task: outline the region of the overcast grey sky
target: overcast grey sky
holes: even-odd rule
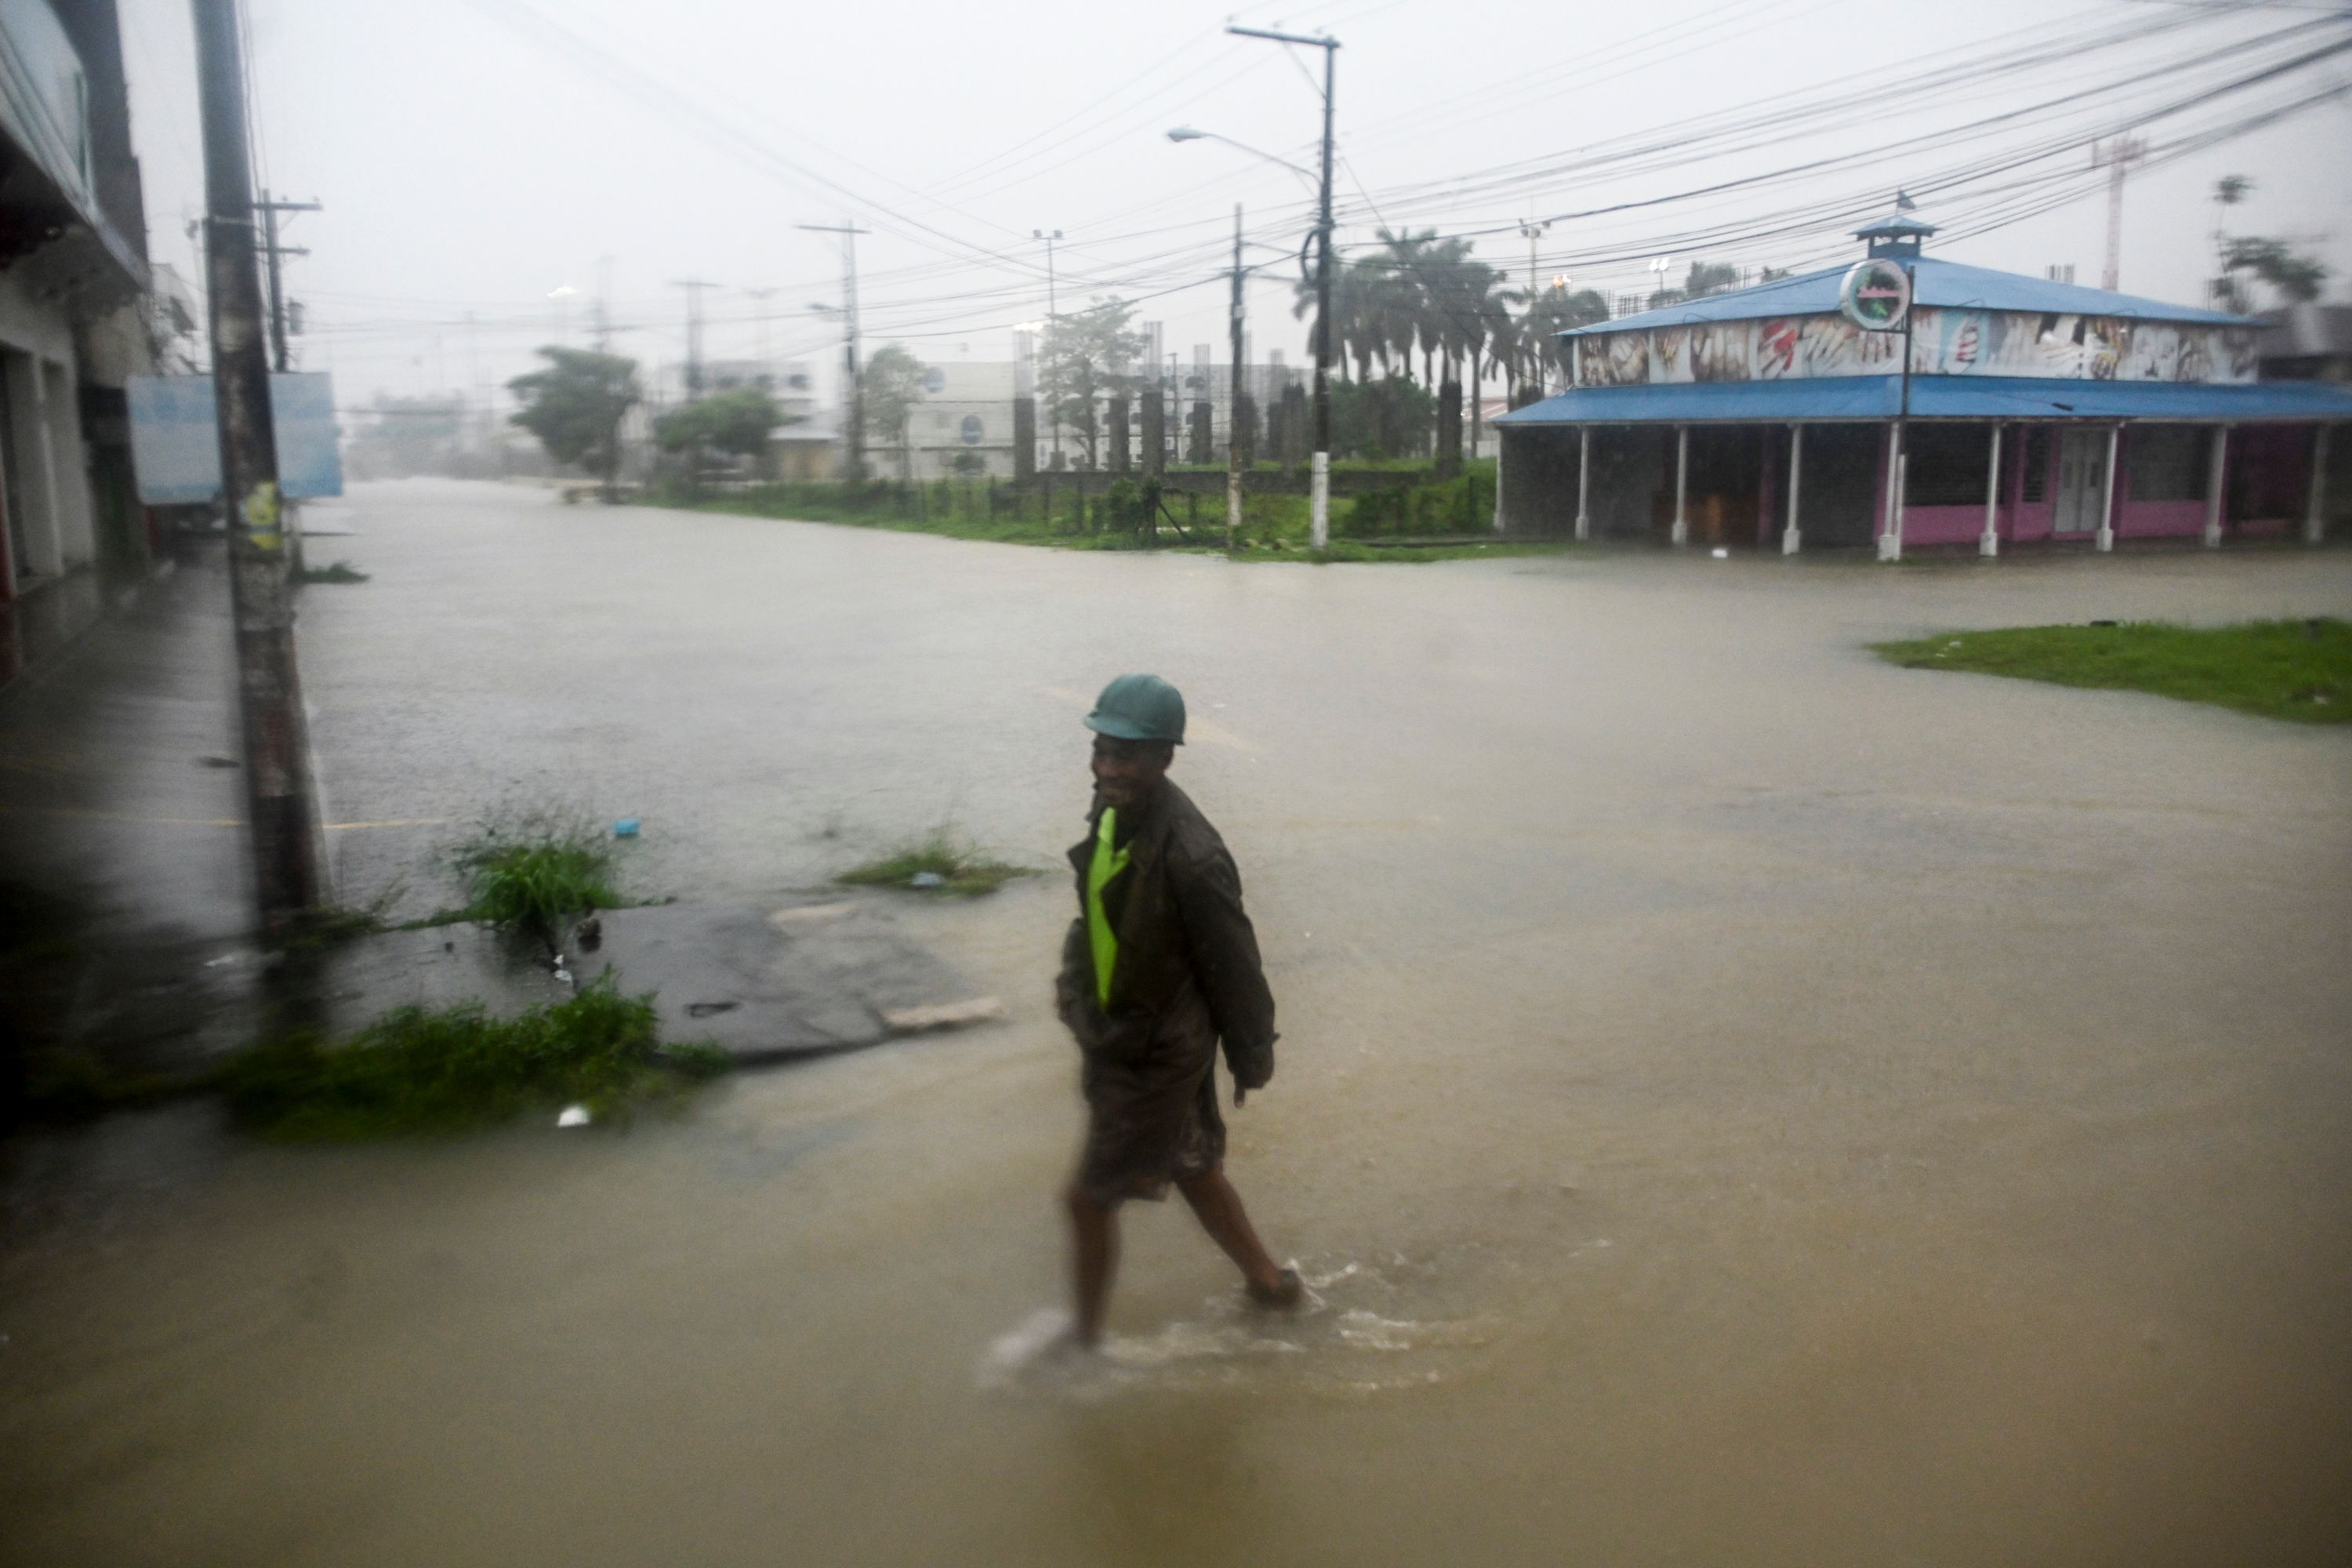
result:
[[[831,371],[837,329],[808,307],[840,297],[835,243],[794,226],[856,218],[868,348],[896,338],[927,360],[1008,358],[1011,326],[1045,314],[1045,256],[1031,232],[1055,229],[1062,304],[1117,292],[1166,325],[1170,349],[1222,342],[1233,204],[1243,202],[1265,273],[1249,290],[1255,346],[1304,352],[1287,281],[1308,220],[1307,186],[1290,172],[1213,140],[1171,144],[1165,129],[1186,123],[1310,164],[1320,115],[1311,52],[1225,36],[1226,20],[1338,36],[1340,240],[1366,244],[1381,223],[1478,235],[1478,253],[1525,276],[1521,218],[1550,216],[1537,270],[1614,292],[1650,288],[1649,258],[1820,266],[1857,252],[1841,232],[1906,184],[1951,233],[1937,253],[2023,272],[2067,261],[2095,283],[2103,259],[2106,200],[2078,140],[2351,38],[2347,5],[2179,5],[2154,0],[1977,0],[1969,5],[1857,6],[1849,0],[1662,0],[1601,6],[1509,0],[1339,0],[1319,5],[752,5],[740,0],[248,0],[263,170],[275,190],[326,205],[294,223],[290,291],[310,309],[304,366],[334,371],[341,402],[503,384],[544,341],[584,342],[602,279],[625,352],[659,364],[683,353],[683,278],[711,279],[709,354],[801,353]],[[2213,181],[2234,171],[2257,181],[2235,230],[2299,237],[2343,276],[2352,269],[2352,54],[2335,55],[2188,106],[2141,129],[2159,148],[2334,89],[2337,96],[2281,121],[2133,174],[2126,197],[2122,285],[2128,291],[2195,301],[2210,263]],[[186,0],[121,0],[137,144],[145,165],[152,255],[193,273],[185,226],[202,201]],[[1999,76],[1958,79],[1799,123],[1794,111],[1940,69],[1962,71],[2002,50],[2032,58]],[[1700,123],[1763,100],[1778,121],[1694,143]],[[1808,174],[1658,201],[1804,164]]]

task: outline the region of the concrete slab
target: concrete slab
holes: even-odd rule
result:
[[[610,966],[625,992],[656,992],[666,1040],[708,1039],[746,1064],[788,1060],[859,1048],[904,1034],[924,1033],[985,1021],[1002,1010],[898,928],[887,903],[861,899],[776,907],[759,904],[680,904],[607,911],[601,916],[602,942],[593,951],[569,954],[572,972],[584,982]]]
[[[552,972],[536,942],[507,937],[483,927],[465,924],[386,932],[342,943],[320,957],[315,973],[317,1020],[329,1033],[345,1037],[396,1007],[440,1008],[478,1002],[493,1016],[512,1016],[531,1007],[560,1002],[573,994],[573,984]]]

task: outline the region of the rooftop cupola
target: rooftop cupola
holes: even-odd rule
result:
[[[1903,192],[1896,192],[1895,212],[1854,231],[1854,237],[1867,241],[1869,257],[1916,258],[1920,253],[1923,239],[1937,232],[1937,228],[1914,216],[1914,204]]]

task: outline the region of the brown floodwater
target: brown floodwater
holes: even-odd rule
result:
[[[1033,1353],[1063,1294],[1056,1191],[1080,1128],[1073,1056],[1046,994],[1070,890],[1050,874],[974,903],[909,909],[904,927],[1010,1005],[1004,1025],[734,1081],[625,1130],[530,1126],[457,1143],[314,1150],[252,1146],[189,1105],[8,1146],[0,1298],[0,1557],[17,1564],[819,1563],[2337,1563],[2352,1541],[2352,735],[2145,698],[1887,668],[1864,644],[1954,626],[2352,613],[2352,553],[2285,552],[1906,565],[1612,555],[1419,567],[1301,567],[1017,550],[842,529],[555,505],[527,490],[415,483],[363,488],[343,509],[368,585],[306,594],[303,655],[335,820],[344,895],[436,903],[430,850],[499,803],[551,799],[647,824],[628,875],[646,892],[780,898],[940,819],[1043,868],[1082,826],[1087,700],[1109,674],[1152,668],[1184,687],[1195,724],[1176,772],[1234,847],[1282,1012],[1276,1079],[1231,1120],[1231,1173],[1272,1245],[1317,1283],[1312,1311],[1255,1317],[1181,1205],[1131,1208],[1108,1353],[1085,1368]]]

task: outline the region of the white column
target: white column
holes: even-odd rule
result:
[[[1310,486],[1310,548],[1320,551],[1328,547],[1328,452],[1318,451],[1312,454]]]
[[[1897,420],[1891,424],[1886,462],[1887,482],[1884,526],[1878,536],[1878,558],[1883,562],[1899,561],[1901,554],[1901,524],[1906,458],[1902,449],[1903,424]]]
[[[2306,544],[2316,545],[2323,542],[2325,534],[2324,506],[2330,427],[2320,424],[2315,431],[2304,540]]]
[[[2226,459],[2229,429],[2228,426],[2215,426],[2210,444],[2207,506],[2202,542],[2208,548],[2219,548],[2222,542],[2223,532],[2222,516]]]
[[[2121,425],[2109,426],[2099,523],[2095,538],[2095,549],[2101,552],[2111,552],[2114,546],[2116,506],[2116,485]]]
[[[1679,548],[1687,543],[1688,527],[1686,510],[1688,441],[1688,429],[1686,426],[1677,426],[1675,501],[1672,526],[1671,542]]]
[[[1793,555],[1800,552],[1801,542],[1799,502],[1803,426],[1800,424],[1791,426],[1788,488],[1787,517],[1782,543],[1783,555]]]
[[[1985,557],[1996,557],[1999,551],[1997,525],[2004,426],[1996,420],[1991,432],[1988,484],[1983,528],[1979,542],[1979,553]]]
[[[1496,468],[1494,509],[1492,523],[1494,531],[1499,534],[1505,532],[1504,487],[1508,448],[1507,430],[1498,426],[1496,432]]]
[[[1578,506],[1574,527],[1574,537],[1580,542],[1590,542],[1591,525],[1589,507],[1591,431],[1591,426],[1580,426],[1580,460]]]
[[[62,485],[49,390],[47,362],[37,354],[27,357],[33,397],[41,494],[52,558],[41,564],[52,574],[60,574],[74,562],[68,532],[68,518]]]

